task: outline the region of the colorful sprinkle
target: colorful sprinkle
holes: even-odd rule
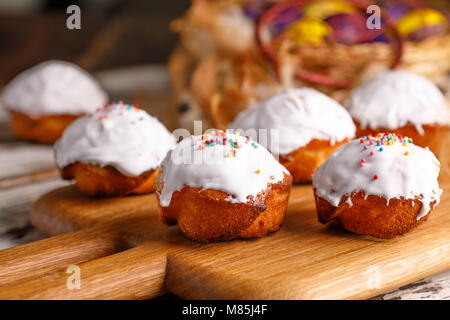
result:
[[[207,147],[212,147],[220,145],[223,146],[227,146],[231,149],[229,153],[228,151],[225,156],[228,158],[233,157],[237,157],[238,149],[242,148],[243,144],[244,143],[240,143],[239,139],[232,137],[226,135],[231,134],[239,135],[240,134],[232,130],[223,131],[221,130],[215,130],[207,134],[201,136],[201,140],[195,141],[194,145],[200,144],[199,149],[202,150]],[[251,145],[256,150],[258,147],[256,143],[252,142]],[[250,138],[245,136],[245,143],[250,143]]]

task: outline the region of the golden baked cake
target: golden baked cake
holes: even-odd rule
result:
[[[75,179],[78,187],[83,193],[90,196],[105,197],[124,196],[130,194],[139,194],[152,192],[155,190],[154,181],[161,162],[169,150],[175,146],[176,142],[175,138],[156,118],[149,115],[136,105],[129,105],[121,103],[116,103],[106,106],[97,112],[87,115],[76,120],[64,131],[63,136],[54,145],[57,166],[60,170],[63,179]]]
[[[349,114],[340,104],[324,94],[312,88],[289,89],[280,93],[256,106],[241,112],[229,127],[241,130],[247,135],[254,134],[260,143],[264,144],[274,154],[279,155],[279,160],[289,171],[293,176],[294,182],[301,183],[310,183],[312,175],[320,164],[338,147],[355,137],[355,127]]]
[[[10,111],[12,128],[14,133],[19,139],[46,144],[53,144],[61,135],[64,130],[73,120],[85,114],[91,113],[108,102],[108,96],[91,75],[76,65],[63,61],[51,60],[39,64],[23,72],[14,78],[4,89],[0,98],[3,106]]]
[[[284,220],[292,183],[292,178],[288,171],[262,146],[248,138],[232,133],[218,130],[205,135],[188,137],[183,140],[169,153],[161,164],[161,168],[155,182],[161,211],[161,218],[164,223],[170,225],[178,223],[181,230],[190,239],[202,242],[229,240],[237,238],[247,238],[260,237],[279,229]]]
[[[313,177],[313,184],[317,211],[320,222],[325,223],[335,220],[348,230],[354,233],[388,239],[406,233],[426,220],[434,207],[438,204],[443,191],[439,188],[438,179],[440,168],[440,163],[431,151],[413,144],[411,139],[397,134],[380,133],[374,136],[366,136],[352,141],[336,150],[317,170]]]
[[[380,132],[393,132],[412,138],[415,144],[424,147],[429,147],[437,156],[449,131],[450,119],[450,109],[444,96],[435,84],[420,75],[400,70],[380,74],[372,80],[353,90],[344,104],[357,125],[357,137]]]

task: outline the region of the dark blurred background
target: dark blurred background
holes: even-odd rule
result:
[[[116,68],[147,64],[165,63],[177,40],[177,36],[169,30],[169,22],[182,14],[190,5],[190,0],[86,0],[82,1],[50,0],[0,0],[0,87],[2,87],[18,73],[42,61],[50,59],[60,59],[74,62],[91,72],[96,72]],[[81,9],[81,30],[67,30],[66,21],[69,16],[66,12],[67,6],[77,4]]]

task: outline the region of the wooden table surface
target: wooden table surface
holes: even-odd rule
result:
[[[5,112],[0,109],[0,250],[39,240],[46,237],[31,226],[28,216],[28,212],[31,203],[41,195],[52,189],[69,184],[57,177],[54,165],[52,147],[25,143],[17,141],[12,136]],[[105,72],[97,75],[105,88],[114,97],[120,96],[123,100],[148,106],[151,113],[157,114],[160,109],[170,107],[170,99],[166,97],[168,90],[168,78],[163,66],[145,66],[124,70]],[[373,298],[375,299],[441,299],[450,300],[450,269],[444,272],[400,288],[389,293]],[[119,71],[123,83],[127,83],[129,87],[118,86],[115,80]],[[142,83],[144,77],[148,86],[139,88],[136,84]],[[176,297],[170,295],[162,298],[171,299]],[[30,178],[29,173],[40,172]]]

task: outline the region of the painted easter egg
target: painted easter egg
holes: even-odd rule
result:
[[[316,45],[320,44],[324,42],[326,38],[331,32],[331,28],[322,19],[310,17],[305,17],[290,25],[285,32],[285,33],[289,38],[299,44],[309,44]]]
[[[384,28],[371,30],[367,28],[366,21],[367,19],[365,14],[361,12],[353,12],[355,13],[341,14],[335,15],[330,17],[326,19],[327,24],[332,28],[333,32],[333,37],[337,42],[345,44],[355,44],[374,41],[378,36],[382,34]]]
[[[408,40],[419,41],[423,40],[432,36],[443,34],[447,31],[448,26],[448,22],[445,16],[440,12],[436,10],[427,8],[423,8],[419,9],[415,9],[410,11],[401,18],[397,23],[397,28],[400,35],[408,39]]]
[[[271,24],[271,30],[275,33],[277,34],[282,32],[287,28],[298,22],[302,17],[303,15],[301,11],[298,8],[294,7],[287,7],[280,11],[277,16],[272,19]]]
[[[398,22],[404,15],[408,13],[411,9],[403,3],[395,1],[387,1],[385,8],[389,16],[393,21]]]
[[[340,0],[324,0],[320,1],[316,1],[304,7],[304,16],[309,17],[318,18],[324,20],[329,17],[339,14],[348,13],[352,13],[357,11],[357,9],[354,5],[349,2]]]

